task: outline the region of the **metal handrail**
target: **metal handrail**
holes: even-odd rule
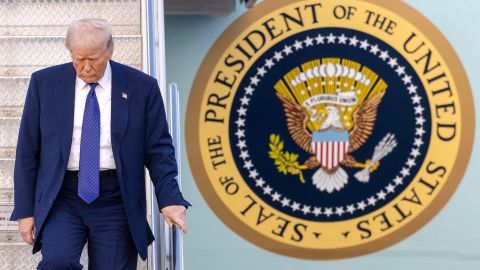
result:
[[[177,161],[178,171],[177,181],[180,189],[181,189],[181,154],[180,147],[181,149],[180,126],[180,104],[178,87],[176,83],[171,83],[168,88],[167,97],[167,101],[169,104],[169,114],[170,132],[175,150],[175,156]],[[165,270],[183,270],[183,233],[177,226],[173,226],[172,229],[168,230],[169,248],[169,252],[167,255],[169,268]]]
[[[181,230],[178,226],[174,225],[170,231],[170,250],[172,253],[170,258],[169,259],[169,269],[167,270],[183,270],[183,234]]]

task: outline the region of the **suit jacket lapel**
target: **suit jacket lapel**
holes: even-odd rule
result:
[[[112,73],[112,83],[111,106],[111,135],[112,149],[115,155],[119,158],[119,148],[124,136],[127,127],[128,121],[128,109],[130,97],[128,88],[127,87],[127,81],[122,73],[122,67],[117,63],[113,61],[110,61]]]
[[[68,161],[71,145],[74,120],[75,85],[76,79],[76,73],[72,63],[67,67],[64,73],[59,79],[59,87],[55,88],[54,91],[56,110],[57,122],[57,129],[59,133],[60,142],[61,146],[61,150],[65,166]]]

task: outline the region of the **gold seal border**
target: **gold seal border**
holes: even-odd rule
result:
[[[199,127],[200,121],[198,115],[207,82],[219,58],[230,45],[229,41],[234,40],[249,22],[254,21],[269,13],[276,7],[292,4],[292,0],[277,0],[263,2],[241,16],[224,31],[209,50],[200,67],[193,82],[187,106],[186,123],[186,141],[188,161],[198,188],[209,206],[220,220],[244,239],[270,251],[284,255],[307,259],[338,259],[358,256],[367,254],[381,250],[403,240],[421,228],[437,215],[454,193],[463,177],[471,155],[474,138],[475,126],[475,113],[471,88],[465,71],[457,54],[445,36],[425,17],[415,9],[402,1],[362,0],[358,2],[369,2],[392,11],[418,28],[441,52],[455,81],[461,107],[461,115],[472,116],[468,119],[462,119],[463,122],[460,143],[458,150],[460,154],[454,164],[450,177],[440,192],[434,199],[430,208],[421,215],[392,233],[386,238],[379,239],[366,244],[344,248],[315,250],[307,248],[295,247],[275,241],[258,233],[253,229],[245,225],[233,214],[216,193],[210,181],[206,181],[209,177],[206,172],[200,149]]]

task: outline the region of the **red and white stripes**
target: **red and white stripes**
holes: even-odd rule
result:
[[[345,155],[348,151],[349,143],[348,141],[329,141],[325,142],[312,142],[312,148],[315,154],[317,159],[322,166],[330,170],[338,166],[340,162],[344,159]]]

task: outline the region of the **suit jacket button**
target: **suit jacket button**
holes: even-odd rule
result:
[[[52,199],[48,202],[51,204],[53,204],[54,200]]]

